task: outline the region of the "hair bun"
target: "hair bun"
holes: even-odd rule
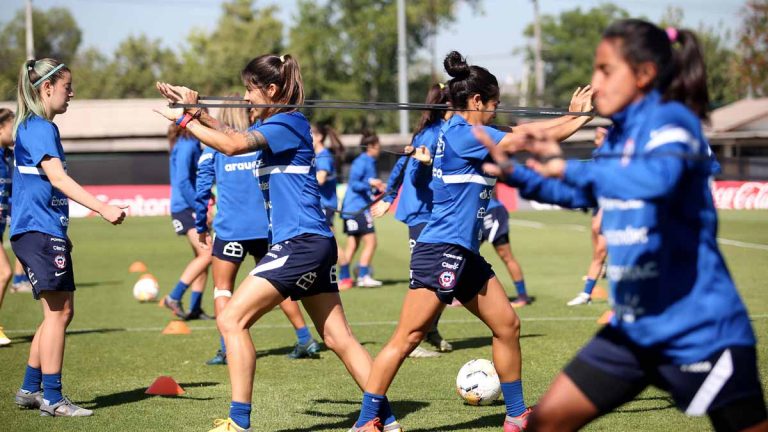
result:
[[[444,58],[444,66],[447,73],[452,77],[461,80],[462,80],[470,76],[470,67],[467,63],[465,58],[457,51],[452,51]]]
[[[26,61],[26,68],[28,71],[34,69],[34,65],[36,64],[36,60],[35,59],[31,59]]]

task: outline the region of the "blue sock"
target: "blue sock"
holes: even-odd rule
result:
[[[250,428],[250,424],[251,404],[232,401],[230,406],[230,410],[229,417],[240,427],[244,429]]]
[[[22,282],[26,279],[26,275],[22,273],[23,274],[14,274],[13,277],[12,283],[15,284],[21,283]]]
[[[190,301],[190,311],[197,311],[201,310],[201,307],[203,292],[197,292],[193,291],[191,294]]]
[[[349,264],[345,264],[340,266],[340,279],[347,279],[351,278],[350,269]]]
[[[303,327],[295,330],[296,335],[298,340],[298,343],[304,345],[308,343],[311,339],[311,335],[309,329],[305,326]]]
[[[386,402],[386,397],[382,395],[376,395],[365,391],[363,395],[362,405],[359,417],[354,427],[359,427],[379,416],[380,409],[383,402]]]
[[[39,391],[41,389],[42,381],[42,372],[40,368],[35,368],[27,365],[23,382],[21,389],[31,393]]]
[[[501,383],[501,388],[506,406],[506,414],[512,417],[517,417],[525,412],[526,406],[523,397],[522,380],[518,380],[513,382]]]
[[[226,354],[226,347],[225,342],[223,336],[220,336],[220,350],[224,353]]]
[[[525,281],[521,279],[520,281],[515,281],[514,284],[515,285],[518,296],[519,297],[527,297],[527,294],[525,285]]]
[[[596,283],[596,280],[588,278],[585,283],[584,290],[583,292],[587,294],[591,295],[592,292]]]
[[[169,295],[170,298],[177,301],[181,300],[182,297],[186,291],[189,287],[189,285],[181,281],[179,281],[175,287]]]
[[[63,398],[62,392],[61,373],[55,374],[43,374],[42,377],[43,395],[44,401],[46,401],[48,405],[52,405],[62,400]]]
[[[392,411],[388,398],[384,395],[384,399],[381,404],[380,413],[380,419],[383,425],[387,425],[396,421],[396,418]]]
[[[367,266],[363,266],[358,264],[358,277],[361,278],[369,274],[369,267]]]

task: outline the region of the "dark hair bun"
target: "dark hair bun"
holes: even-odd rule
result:
[[[470,76],[470,67],[467,63],[465,58],[457,51],[453,51],[448,54],[444,60],[444,66],[447,73],[452,77],[461,80],[462,80]]]

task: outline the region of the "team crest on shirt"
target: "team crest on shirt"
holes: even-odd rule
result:
[[[455,286],[456,282],[456,276],[454,271],[443,271],[439,276],[438,281],[441,287],[445,289],[451,289]]]
[[[625,167],[629,164],[631,156],[634,154],[635,147],[635,143],[633,139],[629,138],[626,142],[622,153],[622,157],[620,161],[621,165]]]
[[[66,266],[66,258],[64,255],[60,254],[54,258],[54,263],[56,267],[60,269],[64,269]]]

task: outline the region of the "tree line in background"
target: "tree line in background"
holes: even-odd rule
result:
[[[292,54],[300,61],[308,99],[397,101],[397,57],[396,2],[385,0],[329,0],[320,4],[310,0],[300,0],[290,28],[277,18],[278,6],[260,6],[256,0],[227,0],[217,24],[210,30],[197,29],[175,42],[154,40],[142,35],[127,37],[110,56],[92,48],[81,49],[82,33],[70,11],[64,7],[33,11],[36,57],[54,57],[67,63],[75,72],[77,98],[140,98],[157,96],[153,84],[159,79],[191,86],[204,94],[219,95],[243,92],[238,71],[257,53]],[[701,26],[697,30],[705,51],[713,103],[719,106],[749,95],[768,97],[768,0],[750,0],[745,3],[739,18],[738,34],[723,33],[718,28]],[[544,15],[541,21],[546,82],[545,104],[565,107],[574,88],[590,81],[593,51],[604,28],[612,21],[630,16],[627,11],[615,5],[607,3],[589,10],[573,9],[554,15]],[[456,21],[459,0],[431,0],[407,3],[409,91],[412,102],[421,102],[429,86],[443,77],[422,54],[438,30]],[[14,99],[19,68],[25,59],[24,11],[20,10],[0,31],[0,100]],[[383,132],[397,130],[397,114],[393,112],[326,111],[316,110],[309,113],[314,120],[333,123],[340,131],[352,132],[371,127]],[[680,9],[669,9],[660,20],[662,25],[680,25],[684,16]],[[476,12],[481,10],[481,0],[463,0]],[[500,78],[512,72],[519,76],[519,71],[492,71]],[[534,30],[529,26],[523,33],[530,37]],[[167,45],[183,47],[175,51]],[[532,65],[532,52],[527,55]],[[492,41],[495,46],[504,41]]]

